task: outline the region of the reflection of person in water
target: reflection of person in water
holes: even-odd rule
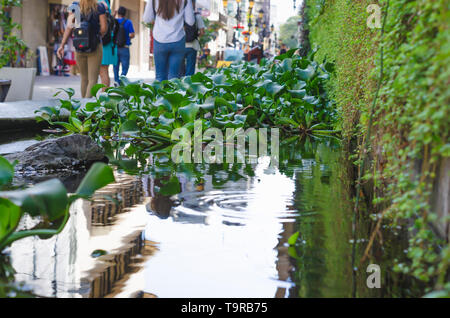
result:
[[[169,198],[171,197],[159,195],[157,194],[156,196],[151,198],[151,202],[146,206],[148,212],[151,212],[158,216],[159,218],[163,219],[167,219],[170,215],[171,210],[173,206],[175,206],[174,202]]]
[[[181,210],[171,208],[179,205],[178,201],[172,199],[172,196],[164,195],[159,194],[154,187],[161,188],[169,181],[170,177],[156,178],[154,179],[150,177],[145,183],[149,184],[145,187],[149,190],[146,194],[150,197],[150,202],[145,206],[148,212],[155,215],[161,219],[167,219],[172,216],[174,222],[188,223],[193,224],[206,224],[206,215],[194,215],[190,213],[186,213]],[[181,192],[189,191],[187,188],[189,181],[185,176],[179,174],[178,178],[180,186]],[[200,192],[204,191],[204,180],[200,178],[195,181],[195,188],[196,192]],[[186,205],[189,210],[189,204]]]
[[[155,186],[160,188],[163,186],[163,182],[166,182],[170,179],[168,178],[153,179],[150,185],[149,190],[149,195],[151,196],[151,200],[149,204],[147,204],[146,208],[148,212],[152,213],[162,219],[167,219],[170,215],[171,210],[175,205],[170,196],[165,196],[160,194],[156,192],[154,188]]]

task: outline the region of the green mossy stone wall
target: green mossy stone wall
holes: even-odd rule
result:
[[[372,189],[374,206],[393,224],[408,220],[411,236],[408,252],[411,261],[406,264],[398,264],[397,269],[431,284],[437,289],[450,289],[448,267],[450,262],[448,241],[449,227],[449,193],[445,183],[448,177],[442,176],[442,171],[447,171],[450,154],[450,2],[446,0],[389,0],[373,0],[350,1],[346,0],[306,0],[308,24],[311,46],[319,48],[314,58],[320,62],[324,60],[336,62],[336,70],[328,88],[338,107],[341,117],[340,124],[345,141],[356,141],[359,146],[356,152],[360,154],[366,138],[370,138],[369,163],[364,180]],[[367,20],[371,14],[366,9],[373,4],[380,6],[382,18],[387,13],[383,37],[380,29],[368,27]],[[381,85],[373,119],[372,134],[367,136],[372,103],[376,93],[381,64],[380,59],[381,47],[384,54],[383,61],[384,67]],[[355,160],[361,157],[356,153]]]

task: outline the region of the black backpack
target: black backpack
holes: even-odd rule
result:
[[[86,53],[94,52],[99,44],[99,35],[95,31],[94,26],[89,22],[91,19],[93,14],[92,12],[87,16],[81,14],[81,20],[80,27],[75,29],[74,31],[73,44],[76,50],[76,51]]]
[[[116,40],[116,43],[119,48],[123,47],[127,45],[127,38],[126,34],[127,32],[125,29],[124,25],[127,20],[124,17],[122,23],[118,24],[117,32],[117,36],[115,36]]]
[[[198,38],[199,32],[197,25],[197,22],[196,17],[198,13],[196,13],[194,14],[195,18],[195,22],[194,25],[191,26],[186,23],[184,23],[184,27],[186,35],[186,42],[192,42]]]
[[[116,19],[110,14],[108,10],[107,9],[106,14],[108,29],[107,33],[102,37],[102,44],[105,45],[106,45],[113,41],[114,42],[113,34],[115,36],[118,30],[118,24]]]

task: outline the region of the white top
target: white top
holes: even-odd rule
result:
[[[186,48],[192,48],[197,51],[200,51],[201,49],[198,39],[193,40],[195,41],[190,42],[186,42]],[[200,14],[196,13],[195,16],[198,30],[199,29],[205,29],[205,25],[203,19]]]
[[[194,12],[192,2],[191,0],[180,0],[182,4],[179,12],[175,12],[175,15],[169,20],[165,20],[159,16],[155,16],[156,9],[153,8],[153,1],[155,2],[155,7],[158,8],[160,0],[147,0],[147,4],[144,12],[143,21],[147,23],[155,22],[153,30],[153,35],[155,40],[161,43],[171,43],[180,41],[185,35],[184,26],[184,22],[192,26],[195,22]],[[187,2],[186,6],[183,5]]]

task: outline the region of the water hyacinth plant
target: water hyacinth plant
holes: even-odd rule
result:
[[[38,120],[45,121],[54,126],[60,126],[69,133],[79,133],[88,134],[106,149],[111,142],[121,143],[124,148],[127,144],[128,156],[137,150],[150,152],[172,146],[172,132],[178,128],[185,128],[192,133],[195,120],[201,120],[203,129],[216,128],[223,130],[227,128],[265,128],[276,127],[281,128],[284,135],[288,137],[316,136],[331,135],[335,133],[334,128],[337,116],[331,101],[327,99],[324,86],[333,67],[330,63],[318,64],[310,59],[297,56],[294,49],[270,61],[264,61],[259,65],[248,63],[242,63],[219,69],[213,69],[188,77],[149,84],[124,80],[124,85],[116,88],[107,88],[105,92],[98,93],[104,86],[100,84],[93,87],[92,92],[96,99],[81,108],[79,101],[73,100],[69,91],[69,100],[62,100],[59,107],[44,107],[39,112]],[[63,107],[70,113],[68,122],[62,121],[60,114]]]

